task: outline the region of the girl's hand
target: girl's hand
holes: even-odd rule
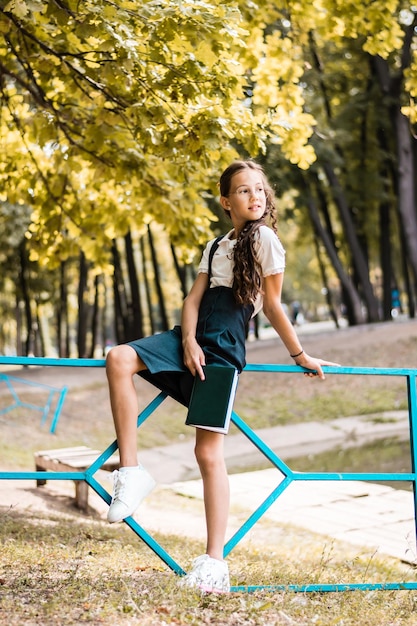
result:
[[[303,352],[303,354],[295,360],[296,364],[305,368],[314,371],[306,372],[303,374],[308,377],[315,377],[317,376],[324,381],[325,377],[321,366],[329,366],[340,367],[340,364],[329,361],[324,360],[309,356],[307,353]]]
[[[195,377],[197,374],[201,380],[205,380],[204,372],[202,366],[206,365],[205,359],[205,355],[201,347],[197,342],[195,338],[191,339],[188,339],[183,342],[184,362],[185,365]]]

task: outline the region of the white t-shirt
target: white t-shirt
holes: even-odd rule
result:
[[[255,245],[257,257],[262,269],[262,277],[285,272],[285,251],[279,239],[273,230],[265,225],[259,227],[259,238]],[[231,231],[220,241],[212,261],[212,269],[210,285],[211,288],[219,286],[232,287],[233,283],[233,249],[236,243],[236,239],[229,239],[233,231]],[[204,251],[198,270],[199,273],[204,273],[208,274],[208,263],[210,250],[215,240],[211,240],[207,245]],[[258,294],[254,306],[254,315],[262,309],[263,301],[262,294]]]

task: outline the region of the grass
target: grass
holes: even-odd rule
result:
[[[110,625],[147,625],[176,624],[191,625],[212,624],[236,626],[241,625],[301,625],[312,624],[354,626],[392,626],[414,624],[417,601],[417,591],[359,591],[340,593],[306,593],[258,591],[252,593],[238,592],[228,596],[202,595],[180,589],[177,584],[178,578],[124,526],[111,527],[100,522],[91,522],[51,516],[38,517],[9,510],[2,514],[0,522],[1,551],[0,556],[0,623],[8,626],[97,624]],[[331,544],[318,551],[314,535],[303,532],[301,546],[294,537],[292,554],[288,553],[292,533],[288,530],[289,537],[273,547],[249,547],[237,550],[229,558],[233,585],[325,583],[408,581],[415,575],[395,560],[378,558],[372,554],[361,554],[342,544]],[[192,556],[202,552],[202,543],[185,538],[165,535],[157,538],[180,563],[188,563]]]
[[[407,399],[402,385],[398,381],[381,389],[379,382],[374,386],[370,385],[359,393],[348,384],[340,388],[315,390],[304,397],[299,395],[295,406],[294,401],[294,390],[278,387],[274,394],[269,392],[267,396],[252,394],[236,400],[236,412],[255,429],[287,424],[314,421],[328,421],[343,417],[355,415],[364,415],[393,410],[405,410],[407,406]]]

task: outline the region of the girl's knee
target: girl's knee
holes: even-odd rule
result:
[[[220,463],[224,463],[224,459],[222,451],[218,449],[218,447],[205,442],[197,442],[194,451],[197,462],[200,468],[207,471],[215,467]]]
[[[139,369],[138,364],[139,359],[134,350],[130,346],[124,345],[119,345],[112,348],[108,353],[106,359],[106,372],[108,376],[114,373],[134,373]]]
[[[194,450],[195,457],[196,459],[198,464],[201,465],[204,461],[207,456],[207,453],[204,446],[197,444],[196,443]]]

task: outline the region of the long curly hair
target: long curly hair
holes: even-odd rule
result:
[[[234,280],[233,285],[233,291],[236,302],[241,305],[252,304],[262,288],[262,279],[261,268],[256,256],[255,244],[259,236],[258,232],[261,225],[268,224],[276,233],[276,212],[274,192],[268,182],[262,166],[251,160],[239,160],[232,163],[221,175],[219,184],[221,196],[227,197],[230,193],[231,181],[234,175],[243,170],[253,170],[259,172],[262,177],[266,198],[266,207],[263,216],[257,220],[247,222],[239,234],[234,248],[233,267]],[[225,208],[225,212],[230,218],[230,213]]]

